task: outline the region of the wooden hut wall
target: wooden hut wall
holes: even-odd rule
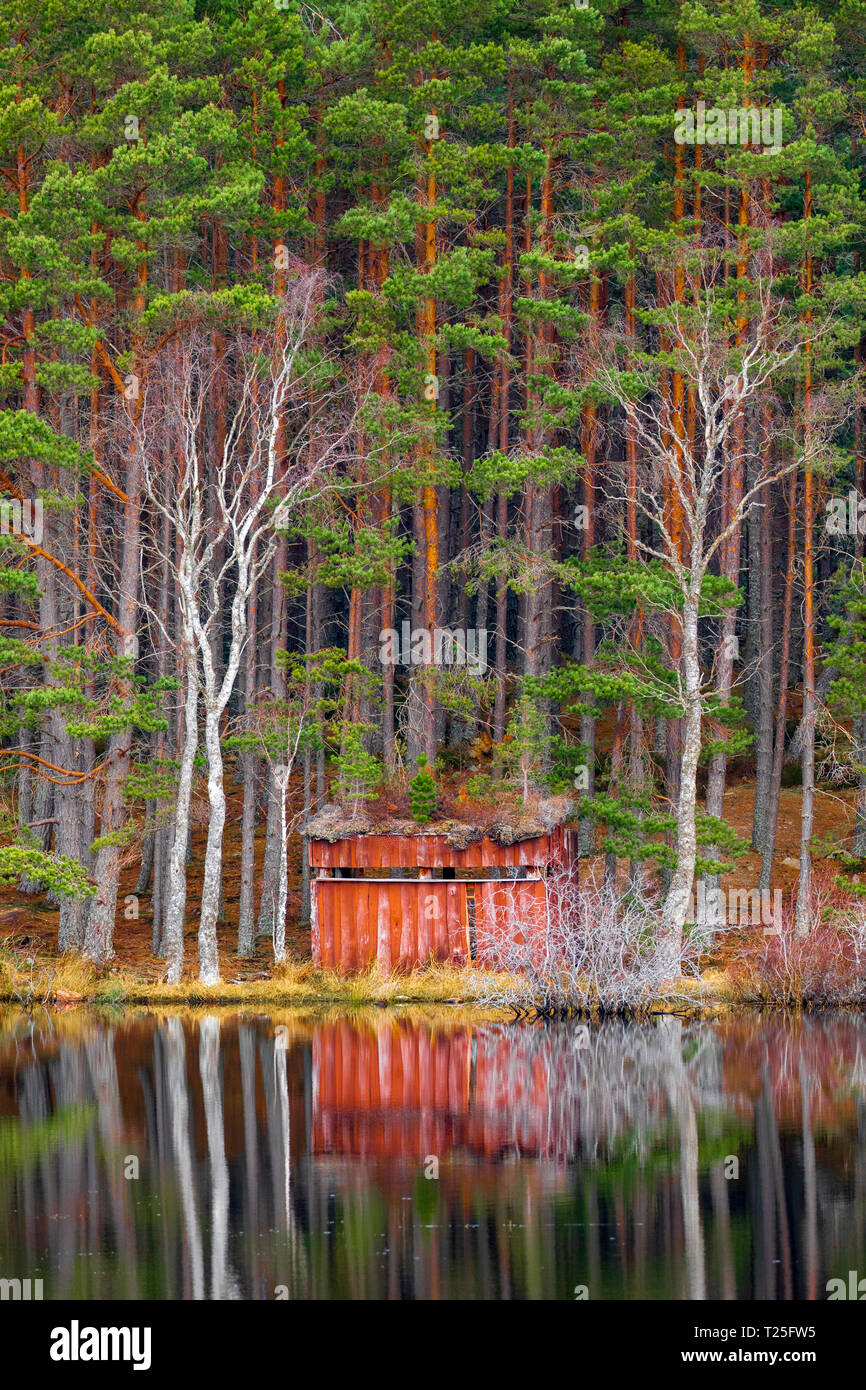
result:
[[[469,957],[469,926],[466,884],[459,881],[425,880],[388,881],[356,879],[319,879],[314,881],[315,925],[313,952],[316,965],[348,971],[360,969],[376,961],[383,970],[410,969],[431,959],[465,965]]]
[[[472,957],[470,941],[470,898],[474,907],[475,962],[488,966],[496,964],[495,943],[505,934],[515,937],[544,930],[547,918],[547,887],[542,875],[547,869],[566,862],[572,851],[571,833],[558,828],[546,835],[502,847],[489,839],[474,841],[463,850],[454,850],[438,836],[361,836],[332,842],[310,841],[310,866],[321,873],[312,882],[312,948],[315,964],[347,972],[362,969],[376,962],[385,971],[410,969],[433,960],[464,966]],[[476,870],[471,880],[415,879],[331,878],[334,869],[387,871],[392,868]],[[487,879],[490,868],[522,868],[529,873],[522,879]]]
[[[547,917],[547,888],[543,879],[529,879],[520,881],[491,881],[475,885],[475,924],[476,952],[475,963],[484,968],[497,968],[499,964],[496,952],[497,944],[501,945],[504,939],[522,942],[531,936],[543,933]]]

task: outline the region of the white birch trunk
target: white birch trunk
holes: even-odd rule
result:
[[[219,730],[220,708],[207,702],[205,713],[205,742],[208,766],[209,825],[205,860],[198,939],[200,968],[199,979],[203,984],[214,985],[220,982],[217,935],[217,924],[220,900],[222,867],[222,842],[226,813],[223,761]]]
[[[283,963],[286,958],[285,940],[288,891],[288,878],[287,859],[288,845],[287,796],[291,767],[280,765],[274,769],[274,781],[279,793],[280,803],[280,856],[278,876],[278,887],[273,939],[274,947],[274,958],[276,963]]]
[[[683,932],[689,900],[692,891],[697,851],[696,824],[696,777],[701,747],[701,731],[702,711],[698,637],[698,613],[700,586],[693,583],[686,594],[683,611],[682,671],[684,700],[683,745],[679,803],[677,809],[677,861],[662,914],[663,948],[668,955],[671,974],[679,974],[681,967]]]
[[[204,1299],[204,1259],[202,1243],[202,1225],[196,1194],[195,1171],[190,1140],[189,1107],[185,1041],[181,1021],[177,1016],[166,1019],[165,1027],[166,1049],[166,1071],[171,1121],[171,1133],[179,1186],[189,1264],[189,1274],[192,1299],[199,1301]]]
[[[170,856],[167,906],[164,929],[164,938],[169,983],[180,982],[184,960],[183,935],[186,911],[186,862],[195,755],[198,741],[198,684],[194,653],[188,647],[186,667],[186,692],[184,712],[184,729],[180,773],[175,805],[174,824],[174,837]]]

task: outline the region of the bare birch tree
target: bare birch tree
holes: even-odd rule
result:
[[[273,560],[279,528],[287,525],[297,505],[327,488],[347,435],[332,402],[326,416],[335,428],[328,434],[323,408],[317,411],[317,449],[304,448],[311,401],[319,395],[320,368],[305,354],[321,301],[319,276],[304,270],[291,277],[276,320],[266,333],[237,334],[218,364],[209,348],[207,327],[201,324],[185,332],[179,346],[167,351],[157,387],[153,370],[140,420],[144,438],[153,427],[174,431],[175,459],[167,486],[153,455],[143,447],[146,496],[157,515],[167,518],[177,546],[168,557],[178,592],[186,685],[184,729],[165,933],[170,980],[178,980],[182,968],[186,841],[198,729],[198,704],[202,704],[209,813],[198,939],[201,982],[211,985],[219,981],[217,939],[226,803],[221,723],[236,685],[246,640],[250,599]],[[218,369],[229,378],[221,383],[229,407],[223,447],[210,466],[203,454],[203,421]],[[225,593],[232,593],[224,651],[221,631]],[[159,531],[153,536],[153,553],[160,554]]]
[[[662,934],[666,938],[671,972],[678,971],[683,935],[697,858],[697,778],[705,703],[713,685],[702,673],[699,631],[702,588],[713,561],[769,484],[796,469],[812,468],[820,459],[837,416],[826,396],[811,401],[809,430],[798,420],[787,441],[787,457],[771,470],[766,467],[767,453],[758,441],[753,454],[753,484],[738,498],[732,498],[719,526],[714,524],[729,442],[738,416],[789,367],[802,349],[802,332],[789,310],[774,297],[772,281],[759,275],[750,282],[751,311],[745,341],[732,347],[733,331],[720,282],[720,257],[710,254],[693,277],[691,302],[673,302],[663,318],[669,346],[666,358],[693,388],[696,404],[695,433],[678,430],[669,396],[659,388],[659,365],[650,359],[631,371],[621,372],[613,338],[604,345],[597,379],[622,410],[643,457],[637,471],[636,509],[650,524],[636,542],[644,559],[660,561],[674,581],[679,602],[670,614],[682,631],[682,648],[676,678],[683,723],[681,778],[676,815],[676,864],[662,911]],[[671,497],[682,514],[682,543],[675,535],[667,508]],[[628,499],[615,482],[607,488],[608,498],[624,512]],[[827,333],[827,321],[814,331]],[[776,458],[784,455],[777,441]]]

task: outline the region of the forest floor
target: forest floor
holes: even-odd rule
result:
[[[290,843],[290,884],[286,964],[275,968],[269,939],[258,938],[254,955],[244,960],[235,955],[240,884],[240,789],[231,789],[225,839],[226,887],[224,901],[225,921],[218,926],[222,985],[207,988],[197,982],[196,903],[200,894],[207,827],[203,807],[193,830],[193,857],[188,869],[189,929],[185,934],[186,969],[183,981],[174,987],[165,983],[166,963],[152,954],[149,894],[134,895],[139,860],[131,855],[122,872],[115,937],[116,958],[101,975],[77,958],[57,956],[58,910],[40,898],[24,898],[14,885],[0,889],[0,997],[55,997],[60,1004],[79,1000],[138,1003],[235,1003],[289,1005],[323,1002],[339,1004],[471,1003],[478,995],[484,972],[437,965],[384,979],[374,971],[350,977],[314,968],[310,956],[310,931],[300,926],[300,838],[294,835]],[[784,909],[789,909],[796,891],[799,869],[800,787],[782,788],[773,887],[782,889]],[[729,930],[703,966],[702,981],[682,981],[684,993],[702,994],[705,1003],[729,1004],[726,967],[733,954],[761,937],[761,927]],[[850,831],[854,818],[856,788],[816,789],[814,837],[817,842],[838,841]],[[750,839],[755,782],[744,780],[728,783],[724,817],[744,839]],[[750,851],[722,881],[722,889],[757,887],[761,856]],[[834,862],[813,857],[815,881],[831,881]],[[600,877],[603,856],[582,863]],[[256,843],[257,863],[263,862],[264,826]]]

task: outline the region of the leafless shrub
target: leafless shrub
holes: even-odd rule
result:
[[[730,970],[735,996],[742,1002],[790,1008],[857,1005],[866,1000],[866,914],[862,911],[847,918],[834,911],[828,923],[833,895],[829,883],[814,882],[809,902],[808,932],[803,936],[796,935],[793,912],[785,911],[778,931],[767,934],[757,945],[745,947],[732,962]]]
[[[596,885],[579,885],[575,870],[563,869],[548,878],[546,906],[540,903],[526,912],[506,907],[484,931],[484,964],[508,977],[507,984],[477,982],[483,1002],[513,1009],[520,1015],[557,1018],[571,1014],[606,1015],[641,1014],[654,1002],[671,1002],[684,997],[680,974],[671,977],[669,943],[659,937],[660,910],[658,898],[647,893],[618,896]],[[694,971],[697,949],[686,944],[680,959],[680,971]]]

